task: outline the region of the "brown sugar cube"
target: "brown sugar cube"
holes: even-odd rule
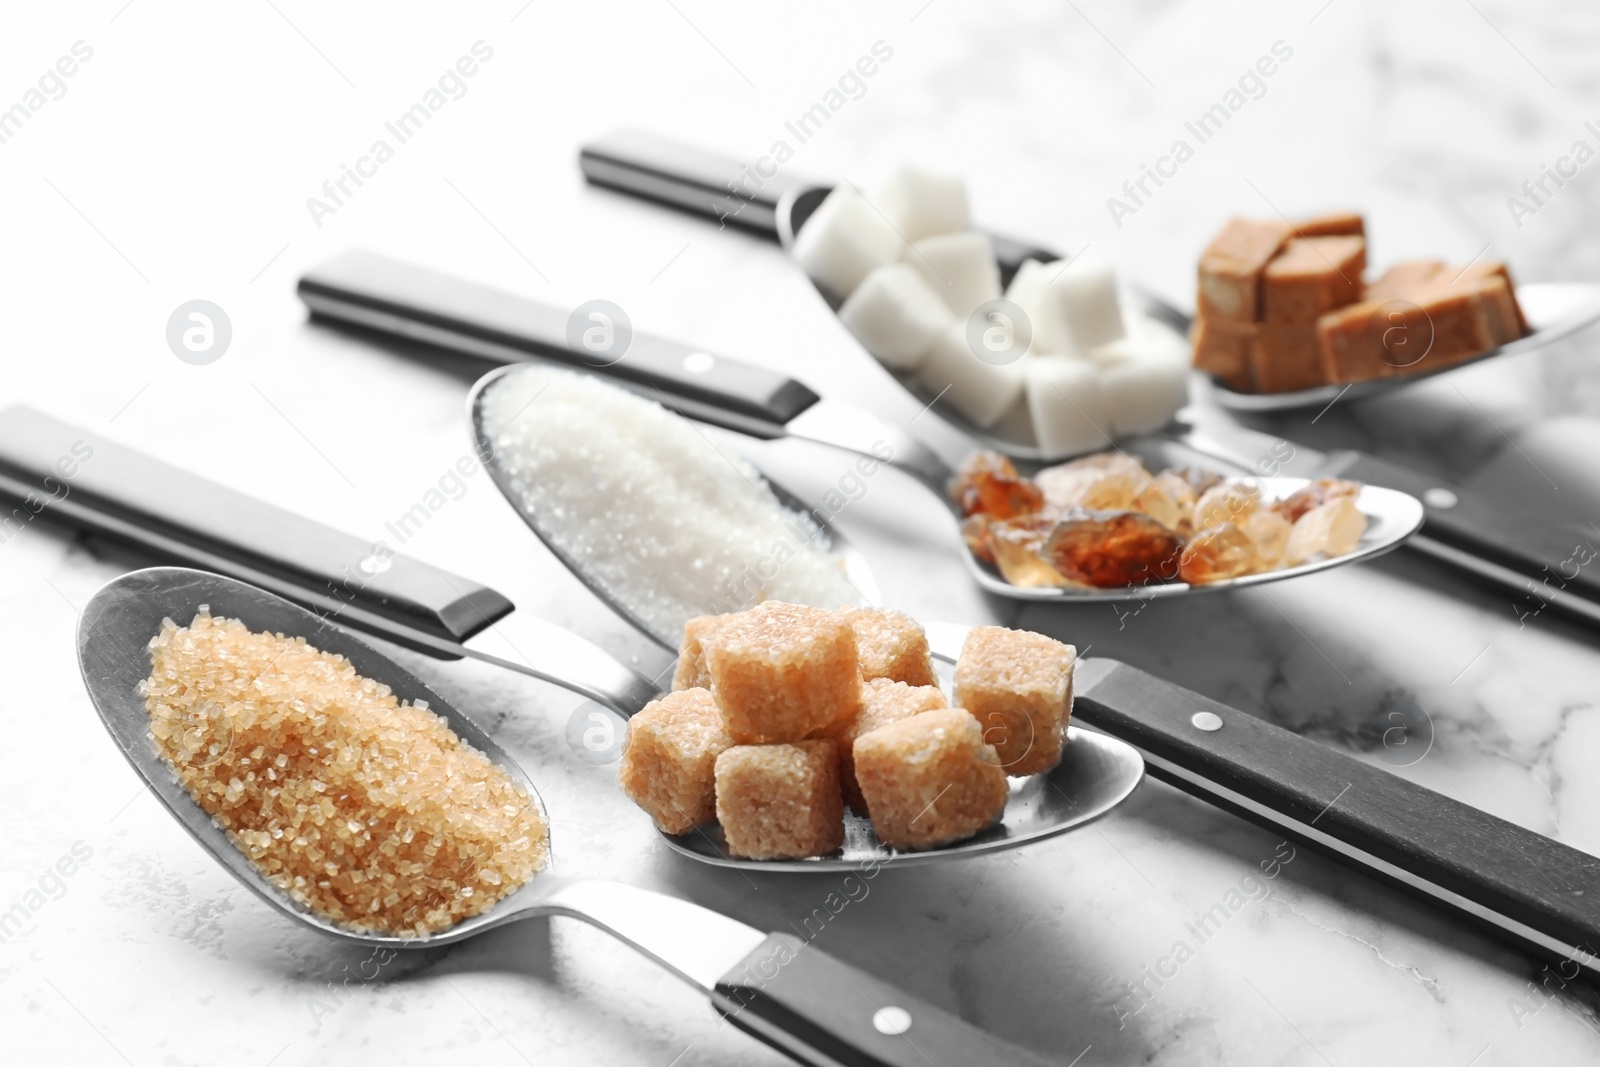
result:
[[[1253,391],[1254,387],[1249,371],[1248,351],[1250,342],[1255,338],[1256,327],[1252,324],[1200,316],[1195,321],[1191,334],[1193,349],[1193,367],[1223,381],[1236,392]]]
[[[1428,288],[1446,267],[1441,260],[1414,260],[1401,262],[1390,267],[1375,281],[1365,287],[1362,298],[1367,301],[1377,301],[1395,299],[1411,299]]]
[[[1248,323],[1259,319],[1259,290],[1262,271],[1292,233],[1291,224],[1278,220],[1254,220],[1235,218],[1228,222],[1203,253],[1199,263],[1197,307],[1200,315],[1210,317]]]
[[[1317,216],[1294,224],[1295,236],[1304,238],[1328,236],[1365,236],[1364,218],[1361,214],[1352,212],[1340,212]]]
[[[1315,325],[1283,325],[1262,323],[1249,351],[1251,372],[1257,390],[1262,393],[1284,393],[1313,388],[1327,383],[1319,336]]]
[[[708,690],[692,688],[663,695],[631,718],[619,771],[619,781],[625,794],[654,818],[657,826],[666,833],[680,834],[710,820],[715,814],[714,769],[717,758],[733,745]]]
[[[672,688],[678,690],[693,688],[710,688],[710,676],[705,664],[703,643],[705,639],[732,615],[707,615],[692,618],[686,622]]]
[[[702,640],[712,693],[728,734],[739,744],[797,742],[834,723],[856,714],[860,706],[860,676],[853,628],[835,611],[771,601],[732,617]]]
[[[898,849],[924,849],[964,839],[994,823],[1002,815],[1009,796],[1009,784],[994,747],[987,743],[978,720],[961,708],[931,710],[863,734],[854,743],[854,759],[860,786],[870,808],[874,831],[882,842]]]
[[[1077,653],[1073,647],[1040,634],[991,626],[974,626],[964,642],[955,671],[954,704],[974,715],[983,727],[985,740],[994,745],[1006,773],[1021,776],[1050,770],[1058,764],[1064,748],[1072,704],[1072,676]],[[873,796],[862,787],[870,805]]]
[[[715,762],[715,808],[730,854],[749,859],[790,859],[824,855],[841,847],[844,834],[837,748],[832,740],[812,740],[789,744],[729,747]]]
[[[854,771],[853,746],[857,738],[878,728],[926,711],[946,707],[947,702],[942,691],[936,686],[913,686],[883,678],[865,681],[862,688],[862,707],[859,714],[827,729],[823,736],[834,741],[838,745],[840,782],[845,803],[858,814],[866,815],[868,810]]]
[[[1277,256],[1267,264],[1263,276],[1263,322],[1275,324],[1313,326],[1320,314],[1361,300],[1366,251],[1364,238],[1351,235],[1290,239]]]
[[[934,670],[925,631],[913,618],[900,612],[871,609],[845,609],[843,613],[855,636],[859,667],[863,681],[882,678],[905,683],[910,686],[938,686],[938,679]]]

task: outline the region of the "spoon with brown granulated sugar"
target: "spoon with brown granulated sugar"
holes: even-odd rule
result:
[[[228,578],[183,568],[151,568],[118,577],[96,593],[80,617],[77,652],[84,682],[102,721],[136,771],[188,832],[243,884],[282,915],[334,937],[374,948],[407,949],[450,944],[524,917],[560,916],[582,920],[617,937],[701,992],[732,1024],[805,1064],[914,1065],[945,1063],[1041,1064],[1040,1059],[819,951],[792,934],[769,934],[688,902],[623,884],[558,876],[552,869],[548,818],[531,780],[489,736],[410,674],[352,635],[277,596]]]

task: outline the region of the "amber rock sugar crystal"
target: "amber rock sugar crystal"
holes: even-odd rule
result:
[[[537,805],[506,772],[459,739],[444,719],[420,705],[401,704],[386,685],[360,676],[344,657],[320,651],[299,638],[252,632],[240,622],[201,613],[185,628],[167,620],[149,645],[152,672],[142,686],[153,739],[180,782],[264,877],[299,904],[350,928],[405,937],[425,937],[484,911],[526,882],[548,863],[547,831]]]
[[[1065,577],[1090,586],[1106,588],[1158,583],[1176,576],[1183,543],[1179,536],[1151,516],[1135,511],[1093,511],[1080,509],[1068,513],[1053,527],[1041,550],[1042,557]]]

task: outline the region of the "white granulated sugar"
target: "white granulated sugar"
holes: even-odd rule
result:
[[[697,426],[656,403],[591,377],[551,368],[529,366],[506,375],[482,397],[482,419],[499,465],[510,477],[516,497],[544,536],[574,560],[586,575],[657,634],[676,641],[690,617],[741,610],[768,598],[832,609],[861,602],[811,518],[785,508],[748,463],[717,448]]]

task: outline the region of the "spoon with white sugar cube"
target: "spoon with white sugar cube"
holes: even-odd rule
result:
[[[674,200],[751,228],[770,218],[772,230],[863,347],[910,392],[976,443],[1022,460],[1050,461],[1107,448],[1112,442],[1164,428],[1188,401],[1189,359],[1186,317],[1149,293],[1120,284],[1111,265],[1085,258],[1070,259],[973,228],[965,185],[958,177],[906,164],[874,188],[799,184],[780,178],[761,184],[746,181],[698,203],[691,199],[704,183],[694,153],[644,137],[624,134],[586,147],[580,159],[590,180],[656,199]]]

